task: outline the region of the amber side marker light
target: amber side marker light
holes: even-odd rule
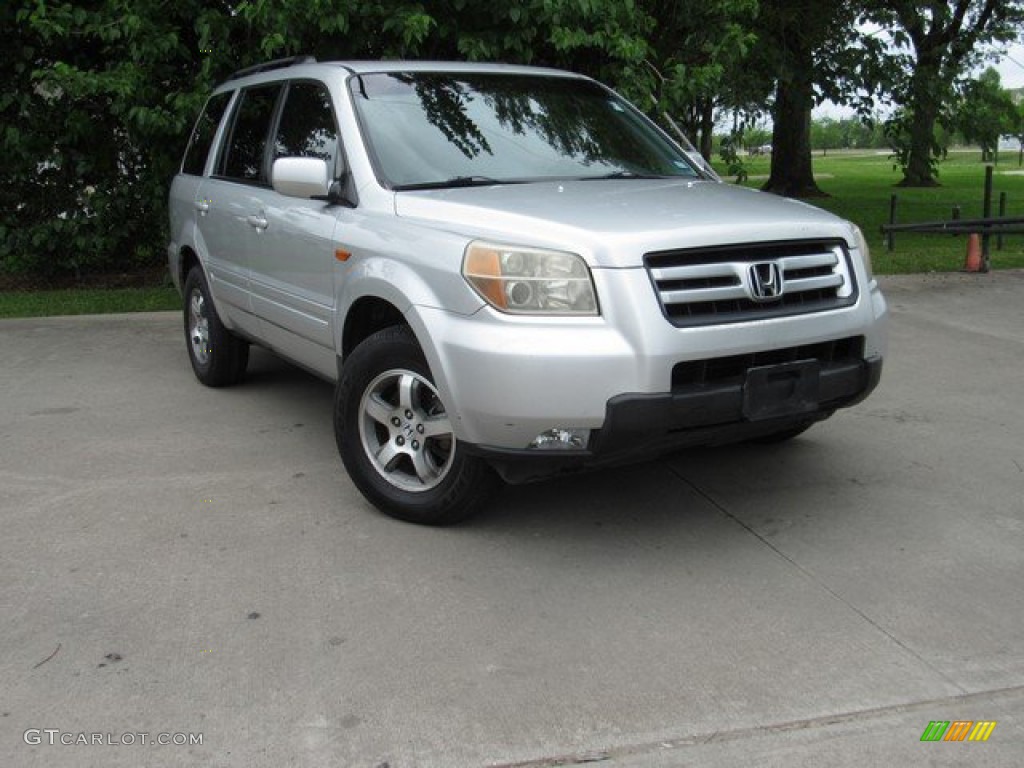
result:
[[[351,252],[346,251],[342,249],[335,249],[335,257],[338,261],[343,262],[347,261],[352,256]]]
[[[507,308],[507,300],[503,288],[499,253],[494,250],[477,247],[469,251],[466,258],[465,273],[477,290],[496,307],[503,309]]]

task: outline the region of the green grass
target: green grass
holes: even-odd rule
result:
[[[815,154],[814,169],[820,188],[830,196],[807,201],[859,224],[868,240],[876,272],[884,274],[937,271],[956,271],[963,267],[966,250],[966,238],[961,236],[897,233],[894,251],[888,253],[880,227],[888,222],[890,195],[897,194],[897,224],[951,219],[953,205],[960,205],[962,218],[980,218],[982,214],[985,168],[977,151],[952,152],[939,167],[939,188],[909,189],[894,187],[902,176],[886,155],[864,152],[830,152],[827,157]],[[1007,216],[1024,216],[1024,175],[1003,173],[1018,170],[1016,153],[1001,160],[994,177],[993,216],[997,211],[999,192],[1007,192]],[[1024,267],[1024,235],[1004,237],[1003,251],[996,251],[994,237],[991,246],[991,264],[994,269]],[[770,158],[753,156],[745,161],[749,174],[765,178],[748,180],[747,186],[759,187],[768,176]]]
[[[0,291],[0,318],[115,313],[167,310],[180,310],[182,299],[173,287],[156,287],[152,288],[133,288],[99,289],[91,288],[33,291]]]

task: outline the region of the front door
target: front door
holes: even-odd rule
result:
[[[320,201],[290,197],[267,190],[257,214],[265,224],[251,257],[251,293],[253,310],[265,322],[267,334],[287,333],[328,350],[333,357],[333,339],[330,323],[333,306],[334,234],[341,208]],[[328,91],[320,82],[297,81],[289,83],[272,144],[271,161],[281,157],[317,157],[328,163],[329,177],[335,177],[339,145],[337,128]]]

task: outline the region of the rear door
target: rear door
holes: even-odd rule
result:
[[[266,199],[270,191],[267,145],[282,88],[280,83],[243,88],[237,97],[228,131],[210,177],[203,186],[201,205],[206,206],[205,215],[200,218],[200,229],[209,254],[208,268],[214,292],[239,309],[250,313],[249,282],[252,254],[266,225],[259,213],[266,208]]]
[[[194,240],[205,264],[221,273],[222,253],[210,251],[206,243],[209,232],[208,216],[210,208],[207,198],[208,181],[205,176],[215,161],[211,154],[220,126],[229,107],[234,93],[229,91],[211,96],[194,126],[181,168],[172,185],[170,211],[172,236],[176,235],[185,224],[194,227]],[[242,294],[240,285],[223,287],[218,285],[214,294],[225,301],[238,301]]]

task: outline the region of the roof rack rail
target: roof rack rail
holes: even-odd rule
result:
[[[311,55],[298,55],[296,56],[278,59],[244,68],[235,72],[226,79],[232,80],[259,73],[276,69],[303,64],[316,62],[316,58]]]

